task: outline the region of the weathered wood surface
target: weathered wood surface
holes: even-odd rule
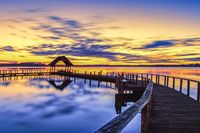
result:
[[[175,90],[159,85],[154,85],[153,95],[152,104],[151,118],[149,128],[149,132],[152,133],[200,133],[200,105],[198,102],[191,98]]]

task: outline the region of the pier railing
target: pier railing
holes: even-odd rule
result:
[[[185,94],[190,97],[191,97],[197,101],[198,102],[200,102],[200,81],[198,81],[190,79],[183,78],[171,76],[156,74],[149,74],[145,73],[141,73],[139,74],[135,74],[142,77],[145,77],[150,79],[156,84],[162,85],[175,90],[175,89],[179,91],[181,93]],[[197,96],[194,96],[195,95]]]
[[[142,128],[142,133],[147,133],[148,131],[149,122],[151,107],[151,99],[153,87],[153,82],[149,79],[145,81],[149,82],[148,83],[146,88],[141,98],[135,103],[119,115],[103,126],[96,131],[95,133],[118,133],[122,131],[128,124],[137,114],[141,112],[142,114],[142,125],[141,130]],[[139,78],[143,79],[145,79],[147,78],[141,77]],[[129,77],[128,76],[127,73],[125,76]],[[140,77],[136,77],[138,78]]]
[[[200,102],[200,81],[198,81],[190,79],[183,78],[171,76],[157,74],[143,73],[126,73],[125,75],[124,73],[124,78],[131,80],[133,81],[131,82],[136,82],[138,81],[138,77],[144,77],[140,80],[147,78],[151,80],[156,84],[159,84],[170,88],[175,89],[193,98],[197,101]],[[42,75],[49,74],[53,72],[57,72],[61,70],[55,69],[48,69],[50,68],[44,69],[33,68],[29,69],[28,68],[26,69],[0,70],[0,77],[7,78],[5,77],[20,76],[27,76]],[[102,72],[101,70],[97,71],[82,70],[82,71],[77,70],[73,69],[66,69],[65,67],[64,71],[71,72],[76,74],[95,75],[100,75],[108,77],[110,77],[110,76],[114,77],[117,75],[121,74],[122,73],[108,72]],[[146,82],[145,80],[144,83]]]

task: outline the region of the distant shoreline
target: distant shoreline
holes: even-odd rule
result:
[[[76,67],[200,67],[200,64],[196,65],[73,65]]]
[[[71,67],[200,67],[200,64],[197,64],[193,65],[75,65]],[[22,64],[24,65],[16,64],[0,64],[0,67],[48,67],[48,65],[42,64],[37,64],[39,65],[33,64],[35,65],[29,64],[26,65]],[[63,66],[57,66],[60,67],[65,67]]]

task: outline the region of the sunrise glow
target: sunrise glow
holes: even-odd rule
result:
[[[9,1],[3,0],[0,4],[1,9],[0,14],[0,47],[1,51],[0,59],[1,63],[10,62],[40,62],[48,64],[54,58],[63,55],[68,57],[71,61],[78,65],[86,64],[100,64],[121,65],[151,65],[160,64],[164,65],[179,64],[195,64],[200,63],[200,32],[199,27],[200,19],[199,14],[200,10],[199,6],[200,2],[193,0],[191,1],[181,0],[181,2],[175,1],[166,1],[152,0],[151,2],[146,0],[136,1],[122,0],[124,1],[88,1],[72,1],[62,0],[58,2],[43,0],[32,0],[25,2],[22,0]]]

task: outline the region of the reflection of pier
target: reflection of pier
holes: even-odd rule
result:
[[[130,94],[116,94],[115,97],[115,105],[116,113],[119,114],[122,112],[122,107],[126,107],[128,103],[132,102],[133,103],[140,99],[143,93],[143,91],[139,91],[141,92],[138,92]]]
[[[69,79],[71,78],[68,77],[66,78],[63,80],[62,79],[62,84],[58,85],[56,84],[56,80],[52,80],[54,79],[47,80],[49,83],[50,84],[57,89],[63,91],[64,89],[65,88],[73,81]]]

